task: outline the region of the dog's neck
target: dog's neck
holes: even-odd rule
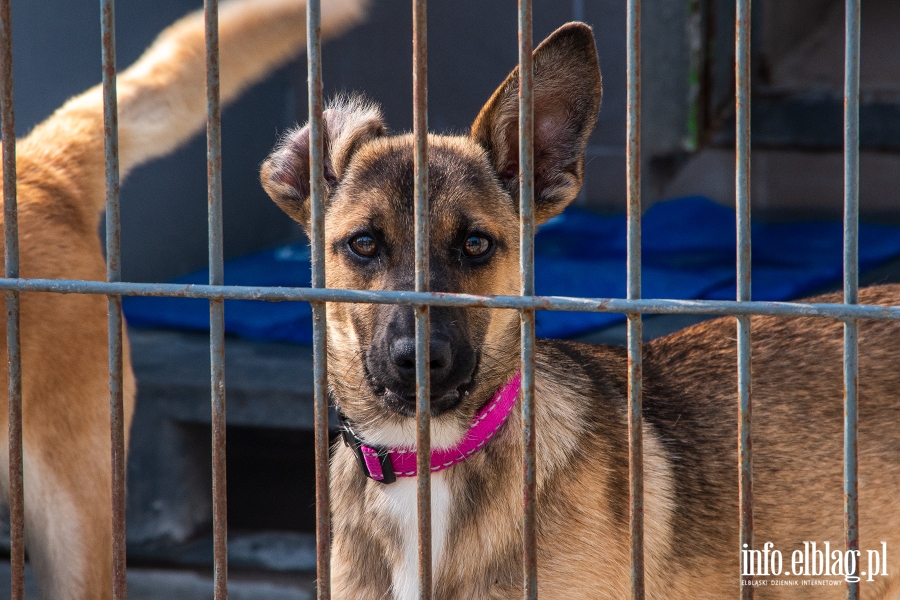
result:
[[[457,444],[447,449],[432,449],[430,463],[432,472],[437,472],[462,462],[485,446],[505,423],[513,409],[521,386],[521,375],[518,371],[473,418],[467,432]],[[416,448],[389,448],[372,445],[359,438],[354,431],[352,425],[345,416],[339,413],[342,436],[345,444],[354,452],[359,466],[367,477],[385,484],[393,483],[397,477],[415,477],[417,472]]]

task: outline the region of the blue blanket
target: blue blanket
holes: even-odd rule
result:
[[[643,216],[642,237],[643,296],[647,298],[696,299],[734,299],[736,288],[734,211],[701,197],[689,197],[656,204]],[[625,297],[626,288],[626,216],[602,216],[572,207],[540,228],[535,241],[536,294],[578,297]],[[752,225],[752,270],[754,300],[789,300],[840,281],[842,270],[842,223],[817,221]],[[256,339],[311,343],[311,311],[308,303],[229,300],[225,301],[225,332]],[[309,287],[310,283],[309,252],[305,244],[294,244],[227,261],[225,265],[225,284],[236,285]],[[123,299],[124,312],[131,326],[160,327],[208,330],[208,301],[194,299],[129,297]],[[537,334],[542,337],[570,337],[625,319],[617,314],[539,311],[537,315]],[[871,268],[900,254],[900,227],[861,224],[859,244],[860,270]],[[174,280],[178,283],[208,283],[206,269]]]

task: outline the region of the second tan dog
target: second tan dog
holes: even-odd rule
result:
[[[515,311],[435,307],[431,309],[432,490],[434,597],[444,600],[522,598],[522,429],[515,377],[520,360],[519,317]],[[742,568],[738,539],[736,360],[733,319],[711,321],[647,344],[644,353],[644,444],[646,597],[659,600],[739,598]],[[416,445],[414,319],[410,306],[328,304],[328,388],[344,418],[346,445],[336,446],[332,464],[333,527],[332,582],[335,599],[418,599],[415,477],[409,469],[409,449]],[[630,598],[627,414],[627,358],[624,349],[541,339],[536,346],[537,525],[539,597],[558,599]],[[829,320],[753,318],[754,486],[756,550],[780,551],[786,569],[806,542],[843,549],[842,426],[842,325]],[[514,71],[483,107],[468,137],[429,137],[430,261],[432,291],[517,295],[520,289],[517,118],[518,73]],[[327,287],[378,290],[413,290],[413,137],[387,135],[377,107],[357,99],[337,103],[325,113],[326,151],[325,263]],[[861,587],[867,600],[897,598],[900,579],[900,323],[867,322],[860,324],[860,544],[864,551],[887,549],[885,565]],[[539,223],[559,213],[574,199],[582,183],[585,145],[600,107],[601,81],[592,32],[583,24],[568,24],[535,49],[535,213]],[[262,167],[262,183],[275,202],[304,226],[309,223],[309,131],[304,127],[286,138]],[[840,585],[759,586],[756,598],[842,598],[845,572],[829,577],[789,576],[793,580],[826,579]],[[862,303],[900,305],[900,286],[864,289]],[[497,422],[495,429],[482,432],[484,422]]]
[[[30,293],[21,295],[21,326],[26,547],[38,578],[42,597],[51,600],[100,600],[111,597],[111,467],[107,340],[107,302],[103,296]],[[106,270],[97,233],[99,215],[104,209],[105,192],[102,90],[98,86],[69,101],[17,145],[18,192],[22,278],[105,280]],[[198,12],[169,27],[139,61],[118,76],[120,163],[123,176],[139,165],[174,150],[202,128],[206,116],[204,20]],[[305,0],[223,1],[220,11],[220,94],[225,103],[305,47]],[[362,0],[323,1],[323,34],[334,35],[362,18]],[[0,493],[6,502],[9,488],[7,399],[3,392],[0,407]],[[134,405],[135,386],[126,338],[124,376],[125,431],[127,436]],[[0,389],[7,389],[7,369],[0,369]],[[6,319],[2,321],[0,337],[5,345]]]

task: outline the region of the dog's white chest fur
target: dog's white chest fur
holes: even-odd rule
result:
[[[417,478],[399,478],[396,482],[384,486],[385,504],[391,519],[397,525],[401,540],[401,551],[392,564],[392,600],[417,600],[419,596],[417,539]],[[432,552],[433,578],[436,579],[444,553],[448,526],[450,503],[449,487],[443,473],[433,473],[431,479],[432,537]]]

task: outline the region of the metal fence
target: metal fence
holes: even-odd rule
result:
[[[119,180],[115,64],[114,0],[101,0],[107,184],[106,241],[108,282],[19,278],[10,0],[0,0],[0,56],[2,113],[5,271],[0,287],[6,293],[9,384],[9,433],[12,599],[24,599],[24,542],[21,368],[19,334],[19,292],[97,293],[108,296],[110,400],[112,464],[114,599],[126,599],[125,560],[125,458],[122,398],[122,295],[209,298],[213,453],[214,575],[216,600],[227,598],[227,535],[225,467],[224,299],[312,302],[314,333],[317,552],[318,598],[330,598],[330,530],[325,332],[325,302],[359,302],[413,305],[416,315],[418,515],[420,598],[430,598],[432,590],[430,488],[429,306],[483,307],[517,309],[521,316],[521,358],[524,443],[523,554],[525,598],[537,598],[537,568],[535,494],[534,364],[535,310],[616,312],[628,315],[628,410],[632,598],[644,598],[642,420],[642,313],[735,315],[738,345],[738,441],[740,468],[740,545],[733,550],[737,565],[743,544],[753,545],[750,359],[750,315],[825,317],[844,321],[844,466],[846,549],[858,551],[857,460],[857,319],[900,319],[900,307],[857,306],[859,48],[860,0],[846,0],[844,304],[808,304],[751,301],[750,261],[750,0],[736,0],[736,130],[737,282],[737,301],[688,301],[641,298],[640,177],[640,0],[626,0],[628,33],[627,168],[628,192],[627,299],[534,296],[533,131],[531,0],[519,1],[519,136],[522,288],[520,296],[482,296],[428,292],[427,129],[427,61],[426,0],[413,0],[416,270],[415,291],[372,291],[325,289],[324,269],[324,203],[320,21],[320,0],[308,0],[308,67],[312,180],[312,288],[224,286],[223,274],[217,0],[205,1],[207,54],[207,127],[210,285],[120,283]],[[859,582],[847,582],[847,598],[859,598]],[[743,587],[741,598],[752,598],[753,587]]]

